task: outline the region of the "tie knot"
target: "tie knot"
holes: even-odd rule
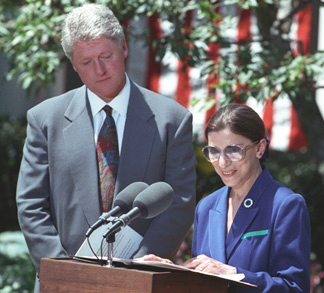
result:
[[[102,109],[105,111],[106,115],[111,117],[112,115],[112,109],[109,105],[105,105]]]

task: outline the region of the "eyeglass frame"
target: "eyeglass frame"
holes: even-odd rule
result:
[[[233,162],[238,162],[244,159],[245,157],[245,153],[244,151],[248,149],[250,147],[260,142],[260,140],[259,140],[252,143],[242,147],[241,145],[235,144],[228,145],[223,149],[222,150],[215,146],[211,146],[207,145],[202,148],[202,152],[206,160],[212,163],[214,162],[218,162],[220,157],[223,155],[224,156]],[[225,153],[225,149],[228,147],[233,147],[231,146],[236,146],[240,148],[240,152],[242,153],[242,157],[238,160],[234,160],[234,161]],[[219,156],[217,160],[211,160],[205,155],[204,150],[207,148],[211,148],[216,148],[220,150],[220,152]]]

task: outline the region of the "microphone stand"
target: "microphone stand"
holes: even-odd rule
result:
[[[106,241],[108,245],[108,247],[107,262],[105,266],[108,267],[114,267],[113,264],[113,244],[115,241],[115,233],[112,233],[106,237]]]
[[[115,231],[110,231],[109,228],[103,236],[106,240],[107,244],[107,261],[105,267],[114,267],[113,264],[113,245],[115,241],[115,234],[121,230],[119,229]],[[111,217],[108,219],[112,224],[116,223],[119,218],[115,217]]]

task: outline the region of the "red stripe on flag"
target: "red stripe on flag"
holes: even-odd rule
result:
[[[251,23],[252,13],[250,9],[247,10],[242,8],[238,24],[237,40],[240,41],[246,41],[251,39]],[[236,90],[235,88],[236,96],[235,101],[236,103],[240,103],[240,91],[246,92],[247,90],[247,86],[237,81],[238,84]],[[240,63],[240,58],[238,55],[238,63]],[[239,43],[238,48],[239,49],[240,48],[240,44]]]
[[[246,10],[247,9],[243,9],[241,12],[241,13],[238,25],[238,29],[237,40],[239,41],[246,40],[250,40],[251,38],[251,29],[250,31],[251,25],[251,21],[252,13],[250,9]]]
[[[274,114],[273,103],[273,99],[269,99],[271,100],[268,100],[264,108],[263,115],[263,121],[265,125],[266,131],[266,133],[270,140],[271,142],[272,130],[272,129],[274,125],[274,118],[273,120]]]
[[[297,13],[298,26],[297,35],[297,39],[301,42],[302,46],[302,54],[304,55],[310,52],[311,28],[312,30],[312,5],[313,4],[309,3],[305,6],[305,8],[301,10]],[[298,43],[296,47],[297,47],[296,51],[294,52],[297,56],[299,54],[301,50],[300,43]]]
[[[289,140],[289,144],[288,149],[291,151],[297,151],[301,149],[302,148],[307,147],[307,142],[306,137],[304,133],[301,129],[300,123],[296,112],[294,108],[292,106],[291,108],[291,128]]]
[[[178,82],[176,90],[175,98],[178,103],[187,108],[188,108],[189,104],[190,97],[191,91],[191,86],[190,79],[189,75],[190,69],[189,67],[186,67],[185,71],[183,70],[184,62],[180,60],[179,59],[178,66]]]
[[[310,52],[310,47],[312,23],[312,4],[310,3],[305,6],[305,8],[301,10],[297,13],[298,28],[297,31],[297,39],[301,42],[302,46],[302,55],[306,54]],[[293,107],[291,109],[291,128],[289,140],[289,147],[288,145],[289,150],[294,151],[300,150],[302,148],[307,147],[307,140],[305,135],[301,128],[297,113]],[[294,53],[296,55],[300,54],[301,48],[299,42],[296,47],[298,47]]]
[[[154,49],[153,48],[153,40],[156,39],[154,40],[161,38],[162,34],[161,28],[158,19],[158,14],[153,14],[152,16],[148,18],[148,25],[150,29],[150,41],[148,55],[148,66],[146,78],[146,87],[151,90],[155,92],[159,92],[159,83],[160,77],[162,70],[162,66],[161,62],[156,62],[155,57],[157,53],[158,48]]]
[[[217,109],[217,91],[211,86],[218,84],[219,80],[219,75],[213,74],[212,74],[207,78],[208,90],[208,98],[210,99],[214,99],[215,103],[211,108],[206,111],[205,122],[204,128],[205,128],[210,119]],[[218,62],[220,51],[220,45],[216,43],[211,43],[209,46],[209,51],[212,59],[213,59],[216,65]]]
[[[205,117],[205,121],[204,130],[209,121],[212,116],[217,110],[217,91],[211,86],[218,84],[219,80],[219,76],[213,73],[207,78],[208,92],[208,98],[210,99],[214,99],[215,103],[211,108],[206,111]],[[214,61],[216,65],[219,61],[220,49],[220,45],[217,43],[211,43],[209,46],[210,59]],[[221,20],[217,18],[216,22],[219,26],[221,21]],[[220,13],[220,9],[218,8],[217,7],[216,11],[219,15]]]
[[[190,67],[187,66],[184,70],[185,61],[184,63],[181,59],[179,59],[178,64],[178,71],[177,69],[178,79],[177,86],[175,96],[176,101],[188,109],[191,91],[191,84],[189,75],[190,71]],[[186,29],[187,33],[190,28],[192,20],[192,12],[188,12],[186,16],[185,31]]]

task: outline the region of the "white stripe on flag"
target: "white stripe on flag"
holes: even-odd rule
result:
[[[291,129],[291,101],[286,97],[280,97],[273,104],[273,127],[271,130],[271,148],[284,151],[288,149]],[[208,90],[207,82],[200,77],[201,68],[190,68],[189,73],[190,83],[191,87],[190,100],[194,98],[203,98],[195,109],[189,103],[189,110],[193,112],[193,129],[195,134],[202,139],[203,133],[203,128],[205,124],[205,113],[198,110],[204,105]],[[149,64],[147,64],[148,49],[141,43],[133,42],[129,42],[129,56],[127,60],[127,68],[130,76],[133,80],[141,85],[146,86],[146,77]],[[179,59],[173,54],[168,51],[162,61],[162,72],[159,78],[159,93],[175,100],[178,83],[178,73]],[[130,23],[133,28],[139,31],[143,31],[147,30],[147,19]],[[250,98],[247,103],[263,117],[263,105],[252,100]],[[255,18],[252,14],[251,25],[251,33],[252,37],[258,36],[258,31]],[[295,17],[290,34],[290,38],[296,39],[298,26],[298,21]],[[324,90],[317,92],[317,100],[320,105],[324,114],[324,97]],[[229,9],[221,9],[223,15],[227,14],[240,13],[240,10],[236,11],[234,6]],[[238,29],[232,29],[226,35],[234,40],[238,33]],[[170,24],[166,22],[161,24],[161,28],[167,32]],[[252,42],[252,48],[256,51],[260,50],[260,44]],[[217,92],[217,103],[223,100],[224,96],[219,92]],[[324,8],[321,8],[320,19],[324,24]],[[324,39],[324,29],[319,31],[323,37],[318,40]],[[221,54],[227,54],[227,51],[221,49]],[[229,49],[235,52],[236,45]],[[324,48],[324,41],[322,45]]]
[[[292,104],[289,98],[285,95],[276,99],[273,103],[274,117],[273,115],[274,124],[272,129],[271,146],[274,149],[283,151],[287,151],[289,146],[289,140],[291,129],[291,122],[290,117]]]
[[[168,50],[162,60],[162,70],[160,78],[159,89],[159,93],[167,97],[174,99],[177,85],[178,75],[177,73],[178,61],[177,57],[172,53]]]

